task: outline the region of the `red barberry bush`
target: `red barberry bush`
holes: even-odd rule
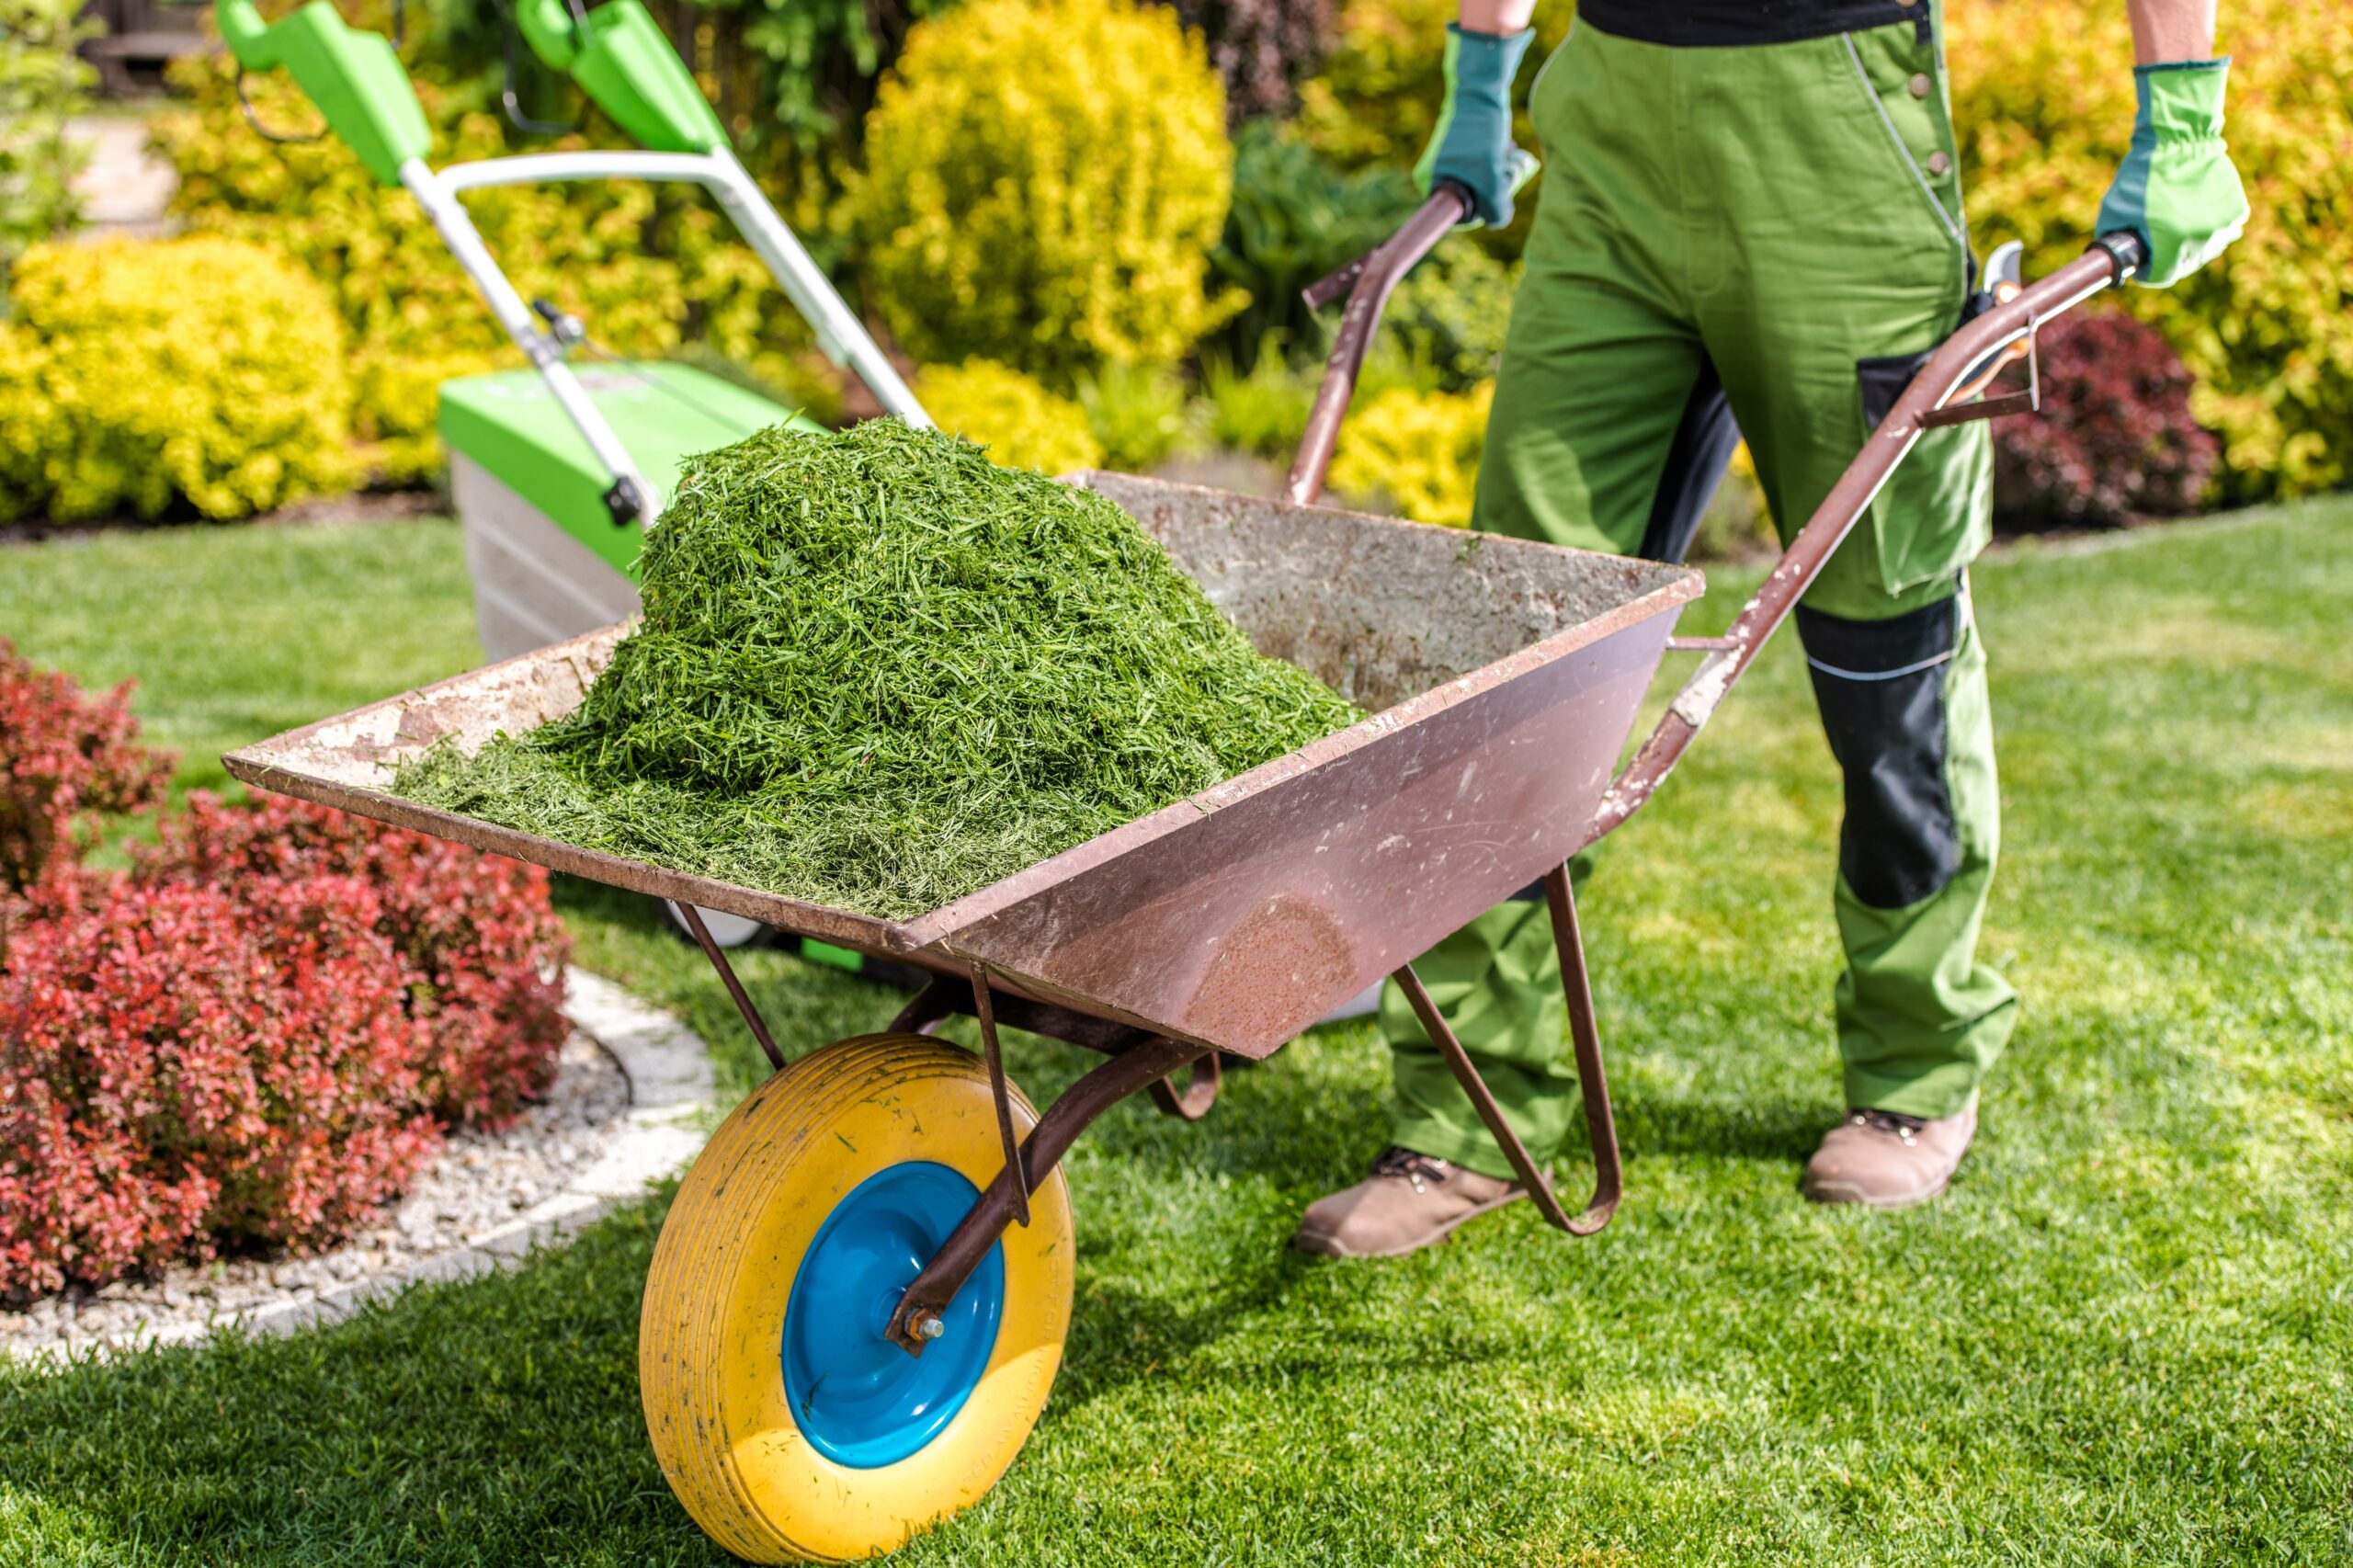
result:
[[[441,1138],[419,1095],[420,1022],[403,1004],[416,977],[381,931],[385,902],[364,877],[324,876],[282,883],[267,904],[203,886],[95,879],[17,931],[0,977],[0,1292],[53,1290],[71,1278],[94,1283],[178,1258],[210,1256],[220,1243],[322,1244],[400,1189]]]
[[[548,1084],[567,1027],[559,1009],[567,945],[541,870],[279,796],[240,808],[199,792],[120,873],[84,866],[93,817],[145,812],[160,802],[171,763],[140,747],[123,689],[95,699],[0,646],[0,1297],[19,1297],[237,1247],[327,1245],[402,1189],[452,1123],[502,1124]]]
[[[562,971],[569,942],[550,903],[545,870],[283,796],[262,796],[250,807],[231,806],[198,791],[184,812],[165,822],[159,845],[139,856],[133,875],[144,882],[180,881],[217,887],[244,903],[267,906],[282,887],[319,877],[358,876],[381,896],[381,931],[416,978],[407,1006],[425,1027],[419,1077],[426,1105],[446,1122],[494,1127],[509,1121],[549,1081],[568,1027],[561,1013]]]
[[[58,860],[77,858],[76,826],[96,815],[142,813],[161,802],[172,759],[138,744],[139,725],[129,710],[129,682],[104,695],[85,694],[66,675],[37,668],[0,638],[0,893],[20,892],[35,882]]]
[[[1336,34],[1336,0],[1167,0],[1188,28],[1201,32],[1211,62],[1225,83],[1230,125],[1256,116],[1288,117],[1295,105],[1293,84],[1313,75],[1333,45]]]
[[[2040,330],[2044,407],[2040,416],[2006,419],[1995,424],[1996,520],[2006,528],[2121,526],[2147,518],[2179,516],[2198,509],[2214,476],[2220,450],[2216,436],[2198,425],[2188,404],[2193,377],[2158,329],[2132,317],[2111,312],[2062,316]]]

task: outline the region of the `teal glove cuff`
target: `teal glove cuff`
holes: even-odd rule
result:
[[[1476,221],[1500,227],[1512,220],[1514,189],[1524,175],[1524,157],[1511,141],[1510,90],[1532,36],[1532,28],[1506,37],[1465,31],[1449,23],[1444,57],[1446,93],[1438,125],[1414,172],[1417,186],[1427,197],[1440,180],[1457,182],[1470,192]]]
[[[2130,147],[2099,209],[2096,232],[2104,234],[2126,229],[2140,234],[2148,256],[2137,280],[2149,287],[2166,287],[2209,262],[2242,233],[2249,213],[2247,199],[2221,135],[2229,58],[2143,66],[2134,70],[2138,107]]]

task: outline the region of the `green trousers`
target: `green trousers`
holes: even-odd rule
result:
[[[1696,390],[1722,382],[1784,540],[1811,517],[1921,356],[1957,326],[1972,276],[1934,10],[1928,22],[1752,48],[1670,48],[1619,38],[1580,22],[1540,74],[1531,105],[1546,169],[1500,370],[1472,527],[1623,554],[1641,549],[1670,449]],[[1808,593],[1795,618],[1847,797],[1833,905],[1847,962],[1834,995],[1847,1103],[1937,1119],[1964,1109],[2014,1025],[2016,995],[1975,954],[1999,834],[1984,653],[1969,613],[1964,570],[1990,533],[1990,451],[1984,426],[1972,423],[1923,437]],[[1548,918],[1541,902],[1514,901],[1494,910],[1417,960],[1417,972],[1538,1159],[1558,1150],[1574,1112],[1574,1075]],[[1393,983],[1380,1014],[1395,1058],[1394,1142],[1500,1177],[1511,1172]]]

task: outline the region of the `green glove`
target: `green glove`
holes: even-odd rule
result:
[[[1426,198],[1441,180],[1458,183],[1471,194],[1475,221],[1500,227],[1512,221],[1514,192],[1533,170],[1533,161],[1511,141],[1510,92],[1518,66],[1534,35],[1530,28],[1507,37],[1465,31],[1449,22],[1444,53],[1446,93],[1437,127],[1414,172],[1417,186]]]
[[[2141,66],[2134,71],[2139,107],[2129,149],[2099,209],[2097,233],[2130,230],[2141,236],[2147,256],[2136,280],[2154,289],[2169,286],[2214,257],[2242,233],[2249,213],[2248,202],[2222,136],[2228,58],[2219,60]]]

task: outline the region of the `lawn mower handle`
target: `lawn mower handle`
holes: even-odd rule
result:
[[[1970,320],[1946,339],[1916,373],[1758,589],[1721,637],[1686,640],[1677,645],[1704,653],[1702,662],[1602,800],[1579,848],[1606,835],[1650,799],[1729,689],[1784,620],[1916,441],[1932,426],[2028,410],[2027,394],[1977,403],[1952,403],[1981,389],[1983,369],[2016,344],[2029,341],[2040,325],[2132,275],[2145,255],[2138,235],[2120,231],[2097,239],[2082,256]]]

